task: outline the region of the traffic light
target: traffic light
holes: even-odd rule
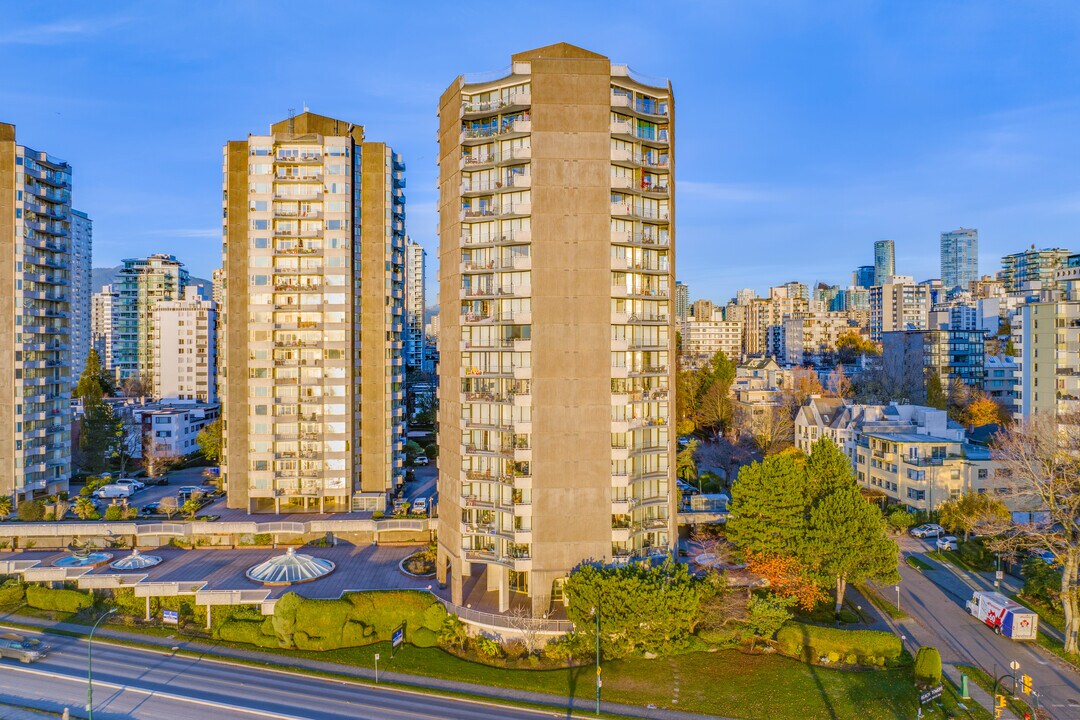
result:
[[[1005,708],[1007,705],[1007,700],[1005,694],[996,694],[996,708]]]
[[[1023,674],[1020,680],[1020,687],[1021,691],[1025,694],[1030,694],[1032,691],[1032,680],[1030,676]]]

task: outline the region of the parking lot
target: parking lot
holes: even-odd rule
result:
[[[166,497],[175,497],[179,488],[185,486],[199,486],[205,483],[208,479],[202,474],[207,468],[201,467],[176,470],[168,473],[165,478],[168,484],[164,485],[149,484],[156,479],[144,478],[138,478],[140,482],[148,483],[146,487],[137,491],[128,498],[128,506],[140,509],[151,502],[159,502]],[[115,501],[111,499],[103,499],[98,501],[102,510]],[[122,504],[122,500],[117,499],[116,504]]]

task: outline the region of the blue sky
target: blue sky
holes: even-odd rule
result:
[[[75,204],[95,218],[95,266],[153,252],[172,252],[204,278],[220,263],[221,146],[302,108],[364,124],[370,139],[388,141],[407,162],[408,223],[411,235],[428,248],[433,286],[436,251],[436,103],[456,74],[507,68],[510,53],[559,41],[582,45],[649,75],[670,77],[675,85],[677,124],[677,276],[691,286],[691,296],[724,300],[740,287],[764,288],[791,279],[847,284],[854,266],[871,263],[874,239],[896,240],[898,273],[938,277],[938,233],[962,226],[980,229],[982,272],[996,271],[1001,255],[1030,245],[1080,247],[1080,3],[983,1],[837,2],[503,3],[209,2],[7,3],[0,26],[0,120],[17,124],[19,141],[72,162]]]

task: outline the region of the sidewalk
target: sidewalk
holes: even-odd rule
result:
[[[102,627],[95,632],[95,640],[110,639],[156,647],[166,651],[175,648],[217,659],[264,663],[286,670],[294,669],[302,674],[304,670],[335,674],[356,679],[362,682],[374,680],[374,670],[350,665],[220,646],[207,642],[179,639],[175,637],[160,637]],[[594,701],[588,698],[572,698],[541,693],[446,680],[438,678],[393,672],[384,669],[379,672],[380,680],[421,690],[439,690],[475,696],[483,699],[530,703],[556,709],[567,718],[576,716],[572,712],[593,716],[595,709]],[[662,709],[603,702],[601,706],[603,712],[615,715],[663,720],[693,720],[705,717],[714,717]],[[52,630],[87,635],[89,627],[73,623],[57,622],[22,616],[13,613],[0,616],[0,626],[6,620],[46,631]]]

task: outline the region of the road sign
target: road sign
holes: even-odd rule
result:
[[[939,698],[943,692],[943,685],[939,685],[920,694],[919,699],[920,704],[925,704]]]
[[[400,627],[393,631],[392,638],[392,647],[396,649],[398,647],[404,642],[404,627]]]
[[[1010,663],[1010,667],[1014,672],[1020,668],[1020,664],[1019,662],[1014,660]]]
[[[167,624],[178,625],[178,611],[170,610],[162,610],[162,619],[163,623]]]

